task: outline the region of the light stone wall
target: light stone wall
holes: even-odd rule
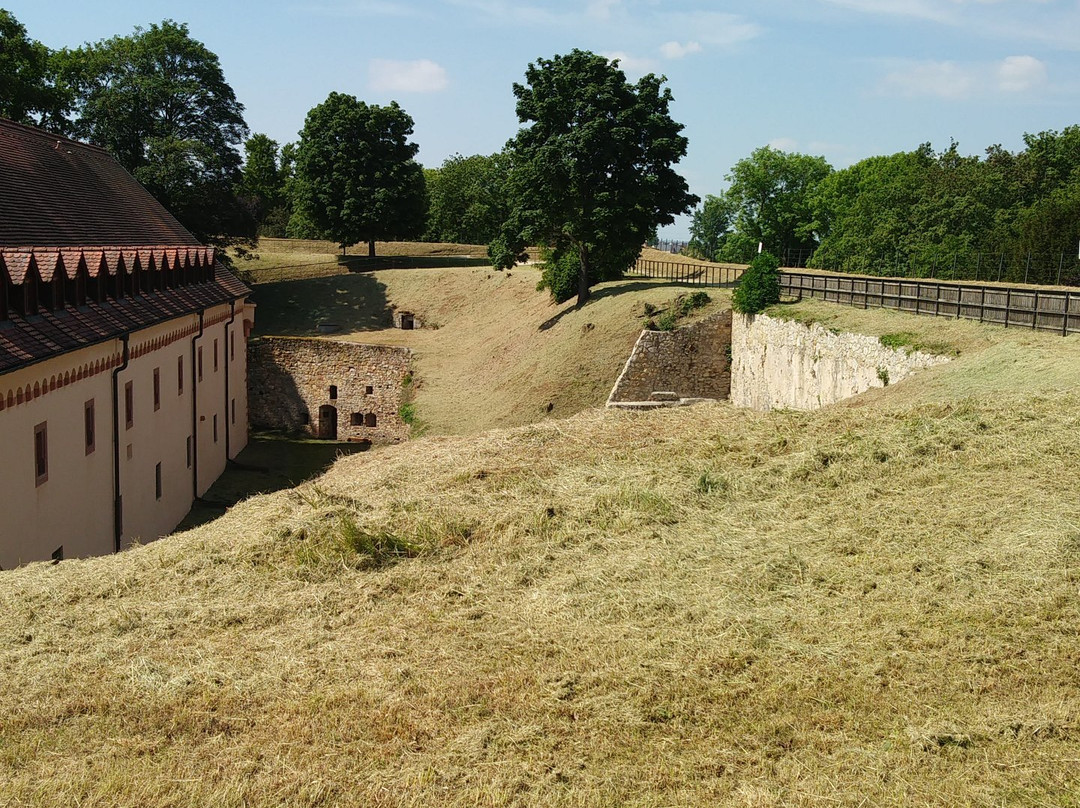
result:
[[[949,361],[946,357],[886,348],[876,337],[847,333],[836,334],[817,324],[808,326],[767,316],[735,313],[732,322],[731,400],[734,405],[764,411],[775,409],[809,410],[845,399],[886,383],[895,383],[916,371]]]
[[[403,401],[405,380],[410,371],[412,353],[410,349],[396,346],[367,345],[317,338],[280,338],[266,337],[249,342],[248,373],[249,377],[248,392],[251,422],[254,427],[306,433],[316,437],[389,443],[407,440],[410,428],[398,414]]]
[[[679,398],[700,398],[723,399],[728,398],[730,383],[731,311],[725,311],[688,326],[671,331],[643,331],[632,352],[608,399],[609,407],[622,402],[639,402],[649,400],[652,393],[660,391],[676,393]]]

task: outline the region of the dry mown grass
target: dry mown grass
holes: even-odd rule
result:
[[[316,324],[325,319],[339,324],[343,330],[333,338],[365,343],[407,345],[415,351],[415,400],[418,416],[432,434],[464,434],[487,428],[520,425],[551,417],[563,417],[604,403],[646,320],[645,303],[663,311],[685,288],[654,280],[633,278],[597,285],[592,301],[578,310],[573,301],[554,305],[546,292],[536,291],[539,269],[522,266],[508,272],[474,268],[388,270],[260,286],[256,290],[258,334],[317,336]],[[391,328],[390,306],[416,313],[428,327],[407,331]],[[729,291],[709,289],[713,304],[694,315],[703,316],[729,304]]]
[[[593,411],[572,418],[469,438],[432,438],[342,460],[316,485],[247,501],[213,524],[116,557],[33,566],[0,576],[0,803],[46,805],[452,805],[1076,805],[1080,786],[1080,514],[1075,477],[1080,398],[1036,379],[1026,395],[889,403],[909,382],[879,392],[876,406],[841,406],[813,413],[746,413],[721,404],[645,414]],[[1076,342],[1061,341],[1044,354],[1076,366]]]

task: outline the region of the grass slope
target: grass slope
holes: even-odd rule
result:
[[[1080,805],[1080,503],[1077,492],[1080,342],[999,333],[996,342],[871,396],[813,413],[748,413],[720,404],[641,414],[600,411],[472,437],[434,437],[340,460],[317,484],[249,500],[208,526],[114,557],[29,566],[0,576],[0,802],[17,805],[693,806],[697,805]],[[1046,371],[1019,385],[1024,354]],[[1004,394],[962,393],[974,378]]]
[[[652,280],[630,278],[597,286],[588,305],[577,310],[572,302],[554,305],[547,294],[535,291],[540,272],[532,267],[519,267],[507,273],[475,268],[388,270],[257,286],[257,334],[316,336],[318,321],[336,322],[343,330],[333,338],[369,343],[407,345],[415,350],[416,412],[430,433],[461,434],[493,427],[521,425],[549,417],[563,417],[604,403],[640,332],[645,302],[661,310],[686,289]],[[418,314],[429,327],[409,332],[392,328],[392,306]],[[713,304],[695,315],[705,316],[728,304],[730,293],[725,290],[709,290]]]

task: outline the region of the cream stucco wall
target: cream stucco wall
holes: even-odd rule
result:
[[[234,309],[229,303],[207,310],[202,318],[203,332],[199,338],[200,315],[188,315],[129,335],[127,367],[122,367],[123,343],[120,339],[67,354],[0,377],[0,447],[0,484],[3,497],[0,509],[0,567],[9,568],[28,561],[48,559],[61,545],[66,558],[106,553],[115,550],[113,377],[116,373],[116,411],[122,520],[121,546],[153,540],[171,531],[189,510],[196,493],[203,494],[226,467],[226,449],[233,458],[247,443],[246,344],[243,319],[253,316],[241,300]],[[47,480],[39,485],[34,474],[35,426],[47,423],[49,467]],[[93,453],[85,453],[85,402],[94,399],[96,441]],[[131,384],[133,409],[130,427],[126,417],[126,387]],[[159,376],[159,407],[154,407],[154,370]],[[203,351],[203,375],[198,379],[198,347]],[[157,496],[157,464],[161,464],[161,497]],[[178,385],[178,366],[183,363],[183,388]],[[193,438],[190,467],[187,439]],[[215,340],[219,359],[213,363]]]
[[[113,500],[111,406],[112,389],[109,362],[118,360],[122,346],[116,341],[82,350],[0,377],[0,397],[4,397],[4,408],[0,413],[0,555],[0,566],[7,569],[28,561],[47,559],[61,546],[66,557],[97,555],[114,550],[112,507]],[[35,425],[47,423],[48,479],[38,486],[35,473]],[[95,449],[87,455],[85,445],[84,406],[91,399],[95,406]],[[16,391],[30,389],[29,400],[20,401]]]

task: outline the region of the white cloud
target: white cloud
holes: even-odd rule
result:
[[[702,48],[701,44],[696,41],[689,41],[684,44],[674,41],[669,41],[660,46],[660,51],[664,57],[670,59],[680,59],[690,54],[701,52]]]
[[[611,61],[618,61],[621,69],[629,76],[640,76],[650,72],[654,72],[657,67],[655,60],[645,57],[636,57],[621,51],[612,51],[599,54]]]
[[[798,150],[799,143],[796,139],[788,137],[779,137],[771,140],[767,145],[776,150],[788,152],[793,152]]]
[[[449,83],[446,69],[435,62],[425,59],[410,61],[372,59],[369,64],[370,88],[378,92],[403,92],[412,93],[435,92],[445,89]]]
[[[923,61],[909,64],[886,75],[881,82],[880,90],[887,95],[900,95],[906,97],[930,96],[946,99],[959,99],[968,96],[973,90],[976,84],[972,70],[950,61]]]
[[[1022,92],[1033,89],[1045,83],[1047,79],[1047,69],[1045,64],[1037,58],[1030,56],[1009,56],[998,65],[997,70],[998,87],[1004,92]]]
[[[607,20],[611,18],[613,10],[618,8],[621,4],[622,0],[589,0],[586,7],[586,13],[591,17],[602,20]]]
[[[1000,93],[1016,93],[1034,90],[1047,83],[1047,68],[1043,62],[1031,56],[1010,56],[998,62],[986,63],[958,63],[951,61],[927,61],[900,63],[881,80],[878,89],[882,94],[909,97],[934,97],[951,100],[957,100]],[[991,2],[994,0],[975,0],[979,2]]]

